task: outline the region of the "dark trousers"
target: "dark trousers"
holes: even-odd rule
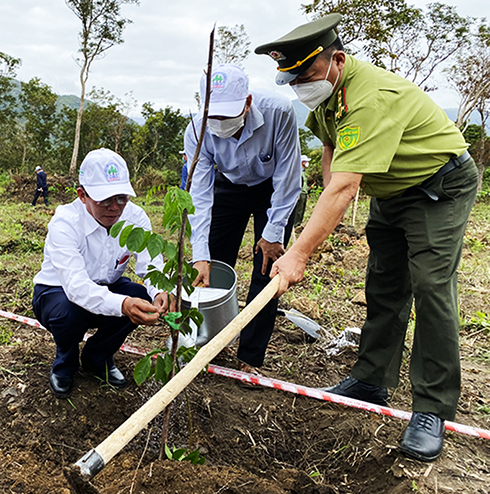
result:
[[[48,205],[48,201],[47,197],[48,193],[48,189],[46,188],[42,188],[42,190],[36,189],[32,204],[34,207],[37,201],[37,200],[42,193],[44,201],[44,202],[47,207]]]
[[[218,173],[215,180],[211,227],[209,238],[210,258],[224,262],[234,268],[245,231],[251,215],[254,219],[254,248],[253,271],[247,301],[247,305],[270,281],[269,275],[272,264],[270,261],[265,275],[261,274],[263,256],[261,251],[255,254],[255,248],[267,223],[267,211],[270,207],[270,201],[273,190],[271,178],[255,186],[235,185]],[[268,344],[274,328],[278,302],[276,298],[266,305],[263,309],[241,332],[237,357],[250,365],[258,367],[262,365]],[[293,225],[294,217],[292,213],[285,230],[284,245],[287,245]]]
[[[367,318],[362,330],[358,361],[351,372],[354,378],[381,386],[393,387],[397,385],[407,327],[413,301],[416,316],[410,365],[410,375],[414,411],[435,413],[444,420],[452,420],[455,415],[460,392],[459,327],[457,292],[457,268],[460,260],[465,229],[475,197],[477,185],[477,170],[471,158],[458,168],[438,179],[430,186],[439,198],[436,202],[420,189],[412,188],[400,197],[387,200],[372,199],[366,232],[370,249],[366,282]]]
[[[294,213],[294,228],[298,227],[302,224],[306,207],[307,198],[307,194],[303,192],[301,192],[297,203],[293,215]]]
[[[52,333],[56,346],[56,355],[52,367],[52,371],[61,377],[72,377],[80,366],[79,345],[88,329],[97,328],[97,332],[89,338],[82,350],[81,359],[82,365],[101,372],[113,365],[113,356],[124,342],[126,338],[136,327],[128,317],[106,316],[92,313],[69,301],[61,287],[41,285],[34,285],[33,309],[38,321]],[[122,277],[117,281],[107,287],[111,292],[144,299],[151,302],[145,286],[131,282],[127,277]]]

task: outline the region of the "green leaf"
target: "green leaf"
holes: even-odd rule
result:
[[[162,383],[164,385],[169,381],[170,371],[168,369],[168,363],[165,362],[165,358],[169,355],[167,354],[162,358],[159,354],[156,360],[155,367],[155,380]],[[171,357],[170,358],[172,361]]]
[[[162,236],[158,234],[152,233],[148,240],[147,247],[149,253],[152,260],[158,255],[162,253],[165,243],[165,242]]]
[[[151,271],[150,271],[144,276],[143,280],[149,279],[151,284],[157,288],[164,291],[171,292],[174,288],[175,284],[170,281],[163,273],[156,269]]]
[[[127,239],[130,233],[134,226],[133,224],[126,226],[122,231],[119,238],[119,245],[123,248],[126,244]]]
[[[178,223],[179,217],[177,209],[177,205],[166,200],[165,203],[165,210],[164,214],[162,218],[162,223],[164,228],[171,228],[174,224]],[[166,197],[167,200],[168,193]]]
[[[173,360],[170,354],[166,353],[162,358],[160,355],[157,358],[155,366],[155,380],[161,382],[164,386],[170,379],[170,377],[174,364]]]
[[[168,459],[171,460],[173,459],[172,453],[170,449],[166,443],[165,444],[165,453]]]
[[[167,348],[160,349],[162,348],[155,348],[147,353],[146,356],[147,357],[151,357],[155,355],[163,354],[169,351],[168,350]]]
[[[145,237],[145,231],[140,227],[136,227],[130,232],[127,238],[127,248],[133,252],[137,251],[141,251],[140,248],[144,241]]]
[[[182,461],[185,457],[187,450],[184,448],[180,448],[178,449],[174,449],[172,453],[172,456],[174,460],[178,461]]]
[[[175,263],[174,260],[168,260],[165,264],[162,272],[165,274],[169,273],[174,267]]]
[[[178,253],[178,249],[176,245],[172,243],[168,242],[165,249],[165,253],[168,259],[171,260],[176,259]]]
[[[194,214],[195,210],[193,204],[191,195],[186,191],[180,189],[176,189],[175,194],[176,199],[179,206],[179,208],[182,212],[185,209],[187,209],[188,214]]]
[[[180,346],[177,351],[177,358],[179,358],[183,360],[183,361],[187,363],[191,361],[195,356],[199,350],[198,349],[198,348],[194,346],[190,347]]]
[[[142,243],[138,249],[133,252],[139,253],[143,251],[147,246],[148,241],[152,233],[151,231],[145,231],[144,238]]]
[[[139,387],[148,377],[150,373],[151,367],[151,356],[146,356],[139,360],[139,362],[135,365],[134,374],[134,379]]]
[[[196,307],[192,307],[189,311],[188,317],[199,327],[200,327],[204,320],[203,316]]]
[[[194,291],[195,287],[193,287],[190,285],[185,284],[183,287],[185,290],[189,298]]]
[[[120,232],[125,222],[125,220],[121,221],[120,221],[113,225],[110,230],[110,235],[114,238],[116,238]]]

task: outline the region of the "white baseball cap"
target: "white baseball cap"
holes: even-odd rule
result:
[[[244,108],[246,100],[249,94],[248,82],[248,78],[241,68],[232,64],[220,64],[213,68],[211,80],[211,89],[209,109],[209,117],[215,116],[234,117],[240,115]],[[204,104],[206,91],[206,74],[203,74],[200,84],[201,100]]]
[[[130,195],[135,197],[136,195],[130,183],[129,172],[125,160],[119,155],[112,150],[101,148],[88,153],[81,164],[79,172],[79,182],[83,187],[91,198],[96,201],[101,201],[113,196],[123,194]]]
[[[304,161],[309,162],[310,160],[310,158],[309,157],[305,155],[301,155],[301,161]]]
[[[36,166],[35,169],[36,172],[42,169],[41,166]]]

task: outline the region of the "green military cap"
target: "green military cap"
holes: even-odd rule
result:
[[[336,26],[341,22],[341,14],[334,13],[325,16],[315,21],[302,25],[275,41],[261,45],[255,49],[255,54],[267,54],[279,64],[278,68],[279,72],[276,78],[277,85],[284,85],[292,81],[311,66],[319,53],[334,43],[337,38]]]

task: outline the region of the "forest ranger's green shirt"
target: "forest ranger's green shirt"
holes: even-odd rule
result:
[[[338,92],[309,114],[305,124],[325,144],[330,144],[335,148],[331,166],[331,172],[347,172],[363,174],[361,189],[369,195],[382,199],[398,196],[411,186],[418,185],[431,176],[451,158],[462,155],[467,147],[463,136],[441,108],[435,104],[429,96],[416,85],[397,75],[346,55],[346,61]]]

